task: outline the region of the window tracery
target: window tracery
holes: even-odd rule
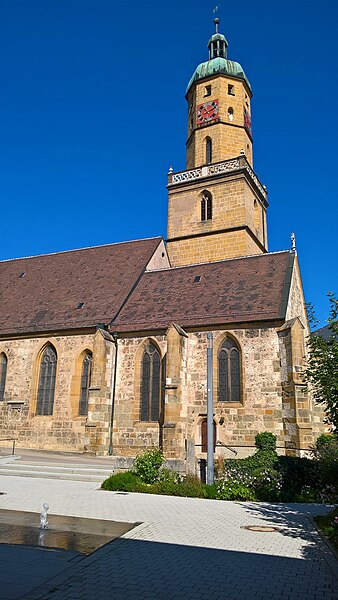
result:
[[[218,402],[241,402],[241,360],[239,347],[232,338],[226,338],[219,349],[218,358]]]
[[[79,404],[79,416],[86,416],[88,412],[88,399],[90,383],[91,379],[92,363],[92,355],[90,352],[86,352],[82,362],[81,382]]]
[[[39,378],[37,397],[37,402],[36,415],[41,416],[49,416],[53,414],[56,375],[57,363],[57,356],[56,351],[52,345],[48,345],[43,352],[41,356]]]
[[[5,389],[6,383],[7,367],[8,361],[7,357],[5,353],[1,353],[0,356],[0,401],[4,400]]]
[[[144,349],[141,366],[141,396],[140,419],[142,421],[158,421],[160,414],[161,379],[161,358],[159,352],[154,344],[150,342]]]

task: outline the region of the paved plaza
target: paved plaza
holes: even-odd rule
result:
[[[176,599],[237,600],[338,600],[338,562],[316,531],[309,517],[327,511],[327,507],[310,505],[273,505],[253,503],[240,503],[99,491],[97,484],[90,483],[6,476],[0,478],[0,508],[40,513],[43,502],[48,502],[52,514],[143,523],[139,526],[88,556],[81,556],[74,552],[58,552],[35,548],[0,545],[1,600],[76,600]],[[242,528],[249,525],[273,525],[280,530],[272,532],[251,531]]]

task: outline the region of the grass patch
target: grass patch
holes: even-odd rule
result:
[[[315,521],[321,531],[328,539],[331,543],[335,549],[338,554],[338,507],[326,515],[315,517]]]

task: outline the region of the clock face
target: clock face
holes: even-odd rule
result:
[[[213,100],[204,103],[198,106],[196,112],[196,121],[197,125],[202,125],[214,121],[218,119],[219,106],[218,105],[218,100]]]
[[[244,125],[249,134],[252,135],[251,118],[250,114],[244,106]]]

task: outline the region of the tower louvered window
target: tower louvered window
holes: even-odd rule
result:
[[[240,352],[238,347],[234,340],[227,338],[221,346],[218,356],[218,400],[228,402],[241,402],[241,379],[240,356]]]
[[[89,352],[87,352],[84,358],[82,363],[81,384],[80,392],[79,409],[79,416],[86,416],[88,411],[88,399],[90,383],[91,378],[92,362],[92,354]]]
[[[1,354],[0,355],[0,401],[4,400],[5,388],[6,383],[7,367],[7,359],[6,355],[3,353]]]
[[[158,421],[159,417],[160,409],[161,383],[161,360],[160,355],[155,345],[150,343],[148,344],[143,353],[141,369],[141,412],[140,417],[141,421]]]
[[[45,349],[41,357],[39,380],[37,398],[37,407],[36,414],[40,416],[48,416],[53,414],[53,410],[55,389],[56,372],[57,364],[57,355],[53,346],[49,345]]]
[[[209,164],[212,162],[212,141],[210,137],[207,137],[206,140],[206,163]]]
[[[212,197],[210,193],[206,192],[202,195],[201,202],[201,221],[211,220],[212,218]]]

